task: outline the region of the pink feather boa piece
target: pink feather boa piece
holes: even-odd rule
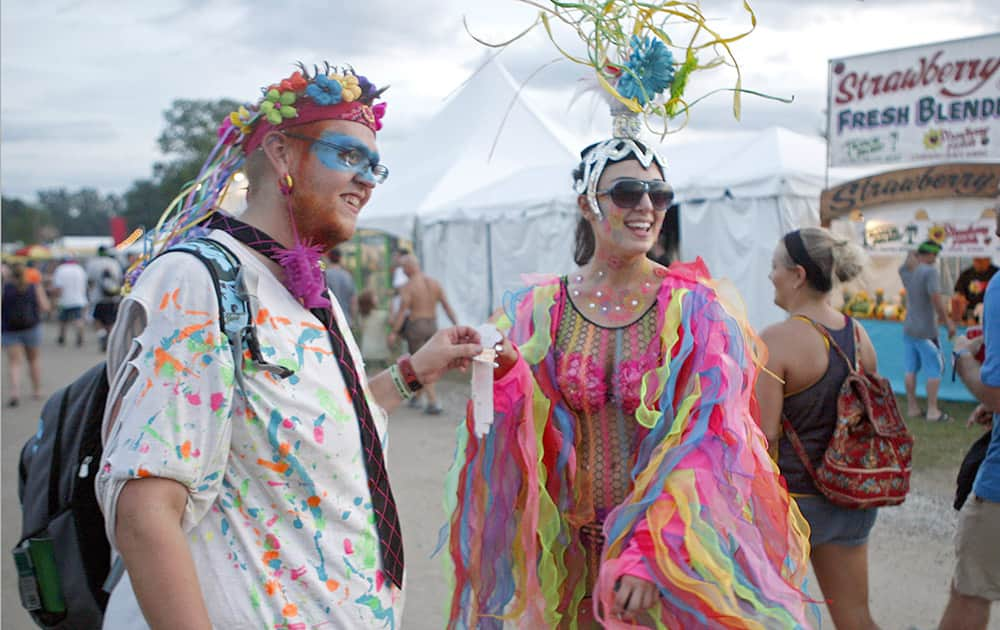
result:
[[[296,239],[296,245],[291,249],[274,249],[274,255],[285,272],[285,284],[290,293],[306,308],[330,308],[331,304],[326,295],[326,284],[320,262],[324,251],[322,246],[303,243]]]

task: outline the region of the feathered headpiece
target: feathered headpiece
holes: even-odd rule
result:
[[[364,125],[376,132],[381,129],[386,106],[384,102],[373,104],[387,88],[376,88],[366,77],[359,75],[350,66],[336,67],[326,63],[309,70],[300,62],[296,71],[278,83],[262,88],[262,96],[257,102],[244,104],[225,118],[218,129],[218,140],[195,179],[187,184],[167,208],[154,228],[144,235],[144,253],[128,272],[124,291],[128,291],[144,268],[155,255],[181,241],[199,235],[203,229],[199,226],[214,212],[248,155],[258,148],[267,133],[322,120],[350,120]],[[307,252],[312,259],[316,247],[299,242],[292,217],[297,242],[293,248],[281,253],[282,261],[291,253]],[[292,286],[299,278],[288,277],[290,291],[297,293]]]
[[[608,162],[620,160],[632,154],[646,168],[655,161],[664,168],[664,162],[652,148],[644,149],[637,142],[644,126],[661,137],[677,131],[687,123],[691,106],[717,91],[733,91],[733,114],[738,119],[740,115],[740,96],[744,92],[775,99],[743,88],[739,66],[730,48],[731,43],[748,35],[756,25],[756,18],[747,1],[742,4],[750,19],[750,29],[735,36],[725,37],[711,28],[697,1],[601,0],[577,0],[573,2],[520,0],[540,10],[534,24],[512,39],[501,43],[490,43],[472,36],[483,45],[500,48],[511,44],[541,25],[563,58],[591,69],[597,84],[610,100],[614,137],[592,148],[584,157],[584,179],[574,185],[578,193],[587,195],[592,210],[600,215],[596,197],[597,182]],[[722,65],[731,65],[736,73],[735,87],[714,90],[691,101],[686,100],[685,93],[689,79],[694,73]],[[586,50],[586,56],[573,55],[557,41],[555,26],[566,26],[579,37]],[[681,115],[682,123],[671,129],[670,122]]]

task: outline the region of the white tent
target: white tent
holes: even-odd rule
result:
[[[524,285],[522,276],[534,273],[565,273],[572,269],[572,242],[578,214],[571,186],[571,171],[576,162],[567,159],[563,165],[525,168],[494,184],[425,214],[420,220],[419,243],[427,272],[441,281],[460,319],[465,322],[482,322],[503,300],[505,294]]]
[[[702,142],[664,150],[668,163],[668,178],[672,181],[680,204],[681,258],[687,260],[702,256],[714,276],[729,278],[739,290],[747,307],[750,321],[758,329],[785,317],[773,303],[773,290],[768,278],[774,246],[784,233],[800,227],[819,225],[819,202],[825,176],[826,145],[822,138],[805,136],[777,126],[749,135],[740,134],[714,142]]]
[[[469,194],[527,168],[572,163],[575,157],[568,134],[543,118],[529,103],[518,85],[498,59],[493,59],[472,75],[435,116],[403,145],[386,157],[392,170],[389,178],[378,190],[359,218],[359,227],[380,230],[407,238],[411,237],[418,219]]]
[[[571,264],[570,247],[575,209],[569,173],[578,161],[567,133],[542,117],[528,102],[516,81],[495,58],[472,77],[419,132],[391,155],[392,174],[359,217],[359,227],[383,231],[416,240],[426,271],[441,282],[462,323],[479,324],[501,300],[505,291],[519,285],[521,274],[542,271],[568,271]]]

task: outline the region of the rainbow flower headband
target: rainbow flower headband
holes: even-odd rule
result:
[[[342,119],[363,123],[375,132],[381,129],[386,103],[372,104],[387,88],[377,89],[366,77],[357,75],[351,67],[337,68],[326,63],[322,71],[315,65],[312,74],[300,62],[299,69],[287,78],[262,90],[262,98],[254,105],[245,105],[229,115],[219,128],[219,138],[226,144],[240,144],[245,155],[258,147],[266,133],[319,120]]]
[[[258,148],[268,132],[324,120],[349,120],[365,125],[375,132],[381,129],[386,107],[384,102],[373,104],[387,88],[376,88],[366,77],[359,75],[350,66],[336,67],[324,62],[322,69],[314,65],[312,72],[299,62],[298,69],[285,79],[262,89],[262,97],[254,104],[245,104],[227,116],[218,128],[218,140],[195,179],[187,183],[165,210],[155,228],[144,233],[144,253],[127,273],[124,293],[128,291],[147,264],[157,254],[182,241],[200,234],[200,226],[216,209],[248,155]]]

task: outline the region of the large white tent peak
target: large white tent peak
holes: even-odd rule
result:
[[[380,186],[360,216],[359,227],[382,230],[399,236],[411,237],[416,217],[444,206],[525,168],[574,163],[576,154],[570,146],[568,134],[546,119],[532,106],[518,83],[495,57],[482,67],[449,99],[441,110],[391,156],[390,168],[394,169],[386,183]]]
[[[739,289],[746,304],[750,322],[759,328],[779,320],[784,315],[773,303],[773,289],[768,279],[774,247],[782,235],[793,229],[819,224],[819,201],[824,182],[826,147],[822,138],[803,135],[783,128],[768,128],[748,136],[734,135],[715,142],[696,143],[689,147],[677,147],[673,153],[690,161],[678,163],[674,183],[681,206],[681,257],[686,260],[701,256],[714,276],[730,278]]]
[[[680,145],[674,149],[665,148],[668,161],[668,177],[672,182],[680,200],[713,199],[728,195],[735,197],[753,197],[788,194],[795,195],[812,195],[823,188],[826,153],[826,143],[822,137],[805,135],[780,127],[771,127],[757,132],[732,134],[715,140]],[[684,160],[671,163],[671,155],[684,156]]]

